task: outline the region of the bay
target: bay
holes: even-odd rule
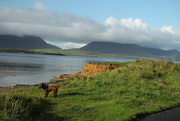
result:
[[[54,76],[65,74],[77,73],[78,72],[83,71],[83,67],[86,63],[91,62],[119,62],[134,61],[133,59],[129,59],[109,58],[92,57],[72,56],[65,56],[47,55],[27,54],[7,53],[0,53],[0,86],[11,86],[17,84],[37,84],[43,82],[49,82],[53,77]]]

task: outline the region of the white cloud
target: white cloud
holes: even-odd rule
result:
[[[41,11],[48,10],[48,8],[41,3],[42,2],[36,1],[33,6],[33,9]]]
[[[179,46],[178,49],[176,45],[180,45],[180,35],[178,30],[174,31],[172,26],[168,25],[165,25],[160,29],[153,28],[148,26],[148,24],[144,22],[140,19],[135,19],[131,18],[127,19],[122,19],[118,21],[118,20],[112,17],[108,17],[104,23],[108,28],[106,32],[104,35],[107,40],[108,37],[108,41],[113,41],[127,43],[133,43],[148,47],[167,48],[171,47],[172,49],[173,47],[180,50]]]
[[[55,43],[62,48],[71,48],[80,47],[87,43],[94,41],[109,41],[123,43],[131,43],[138,44],[142,46],[152,47],[169,48],[175,48],[180,50],[180,29],[174,30],[172,26],[168,25],[164,25],[163,27],[159,29],[150,27],[147,23],[143,22],[141,19],[137,18],[138,19],[130,18],[125,18],[118,20],[110,16],[102,23],[95,21],[88,17],[81,16],[68,13],[64,11],[60,12],[55,11],[51,11],[45,6],[40,2],[35,2],[31,9],[15,8],[0,8],[0,34],[26,35],[30,35],[39,36],[44,39],[51,43]]]
[[[67,42],[60,42],[58,43],[50,41],[47,40],[46,42],[50,44],[55,45],[61,48],[62,49],[76,48],[79,48],[85,46],[86,44],[79,43]]]
[[[107,18],[104,23],[106,26],[110,26],[115,27],[117,24],[118,26],[118,20],[114,18],[111,16]]]
[[[173,27],[169,25],[164,25],[163,28],[162,26],[160,30],[163,32],[168,32],[172,34],[176,33],[173,31]]]
[[[127,28],[136,29],[145,29],[149,26],[145,23],[141,21],[143,20],[139,19],[136,19],[131,18],[127,19],[121,19],[120,22],[122,26],[126,26]]]

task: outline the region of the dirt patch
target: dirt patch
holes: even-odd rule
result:
[[[72,74],[67,74],[56,76],[53,77],[55,78],[50,81],[55,81],[61,79],[68,79],[73,77],[74,76],[88,76],[96,74],[103,72],[110,71],[114,69],[116,69],[120,67],[119,65],[111,64],[106,64],[106,65],[99,63],[87,63],[84,67],[82,72],[80,72]]]

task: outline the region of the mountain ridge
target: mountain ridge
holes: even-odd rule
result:
[[[105,42],[95,41],[90,43],[85,46],[82,47],[78,50],[85,51],[90,51],[106,53],[116,54],[123,55],[134,56],[143,57],[156,58],[161,59],[176,60],[180,60],[180,52],[176,50],[166,50],[155,48],[142,47],[138,45],[134,44],[124,44],[112,42]]]
[[[44,40],[37,36],[32,36],[26,35],[22,36],[10,35],[0,35],[0,49],[21,49],[25,50],[36,49],[60,49],[60,48],[50,44],[46,43]]]
[[[180,52],[177,50],[165,50],[157,48],[152,48],[144,47],[134,44],[125,44],[113,42],[94,41],[78,49],[70,49],[66,50],[69,51],[68,54],[71,50],[73,56],[73,53],[78,55],[87,56],[96,56],[96,54],[92,54],[95,53],[98,55],[105,55],[106,57],[113,54],[114,55],[117,57],[131,57],[144,58],[161,59],[173,61],[179,61],[180,59]],[[57,53],[57,50],[55,49],[62,49],[53,45],[47,43],[42,39],[40,37],[34,36],[30,36],[24,35],[26,36],[5,35],[0,35],[0,49],[15,49],[24,50],[43,49],[54,49],[53,53]],[[74,50],[79,50],[77,51],[74,53]],[[86,54],[84,53],[85,54],[82,53],[86,51]],[[64,52],[63,50],[62,53]]]

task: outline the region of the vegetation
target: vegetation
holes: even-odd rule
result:
[[[54,49],[36,49],[38,50],[34,50],[32,51],[39,52],[46,52],[55,53],[59,53],[69,56],[81,56],[96,57],[100,57],[115,58],[122,58],[137,59],[154,59],[152,58],[141,57],[135,56],[130,56],[119,54],[101,53],[103,52],[86,51],[80,50],[64,50],[58,49],[60,50]]]
[[[52,120],[85,121],[83,120],[92,121],[109,121],[111,120],[116,121],[120,121],[131,120],[139,114],[147,114],[156,112],[164,110],[173,107],[180,106],[180,74],[179,76],[180,68],[180,63],[174,63],[167,61],[138,61],[134,62],[121,64],[120,68],[107,72],[91,76],[79,76],[73,77],[70,81],[60,82],[64,85],[62,90],[58,91],[58,98],[53,98],[51,93],[49,98],[44,98],[44,94],[43,91],[36,88],[30,88],[23,90],[19,90],[3,94],[0,95],[0,119],[7,120],[11,120],[15,121],[25,119],[31,121],[31,120],[36,121],[40,120],[47,121]]]
[[[11,49],[0,49],[0,52],[17,53],[28,54],[35,54],[50,55],[64,55],[60,53],[57,51],[62,49],[44,49],[40,50],[42,49],[38,50],[25,50]]]
[[[149,59],[153,60],[154,58],[139,57],[135,56],[129,56],[117,54],[102,53],[98,52],[85,51],[79,50],[70,50],[54,49],[42,49],[26,50],[10,49],[0,49],[0,52],[18,53],[29,54],[37,54],[52,55],[60,55],[75,56],[82,56],[95,57],[99,57],[114,58],[121,58],[136,59],[142,59],[140,60],[145,59],[145,60]]]
[[[110,64],[122,66],[125,65],[132,63],[135,63],[132,61],[128,61],[126,62],[102,62],[98,63],[96,62],[92,62],[90,63],[95,63],[103,65],[107,65]]]

